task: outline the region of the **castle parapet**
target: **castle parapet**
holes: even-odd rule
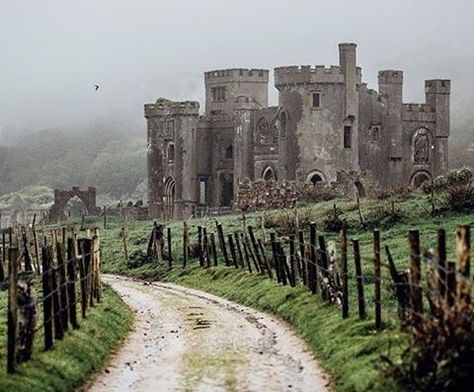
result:
[[[199,115],[199,102],[195,101],[185,101],[177,102],[159,99],[155,104],[145,104],[145,118],[151,117],[171,115]]]
[[[233,82],[255,82],[268,83],[269,77],[269,71],[265,69],[257,69],[238,68],[234,69],[217,70],[205,72],[205,84],[217,84]]]
[[[293,84],[316,83],[344,83],[344,78],[343,69],[339,66],[333,66],[327,67],[323,65],[317,65],[313,67],[309,65],[304,65],[300,66],[294,66],[278,67],[274,69],[275,79],[275,86]],[[356,69],[357,79],[357,83],[361,83],[362,79],[362,73],[361,68],[357,67]]]
[[[436,121],[435,108],[428,104],[423,104],[409,103],[402,105],[402,119],[405,121],[413,121],[432,122]]]

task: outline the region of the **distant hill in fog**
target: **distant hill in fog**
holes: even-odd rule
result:
[[[52,131],[45,130],[32,133],[22,139],[13,145],[5,146],[0,146],[0,195],[17,191],[28,186],[37,185],[59,188],[95,186],[100,194],[107,194],[114,198],[132,194],[140,183],[144,182],[146,175],[146,143],[145,136],[131,133],[106,131],[76,131],[72,132]]]

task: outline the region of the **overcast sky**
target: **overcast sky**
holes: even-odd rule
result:
[[[350,41],[358,43],[358,62],[370,87],[376,88],[377,70],[388,68],[404,69],[405,74],[405,102],[424,101],[423,80],[431,78],[449,78],[453,80],[453,105],[460,108],[473,98],[474,48],[474,1],[470,0],[239,0],[54,0],[0,0],[0,133],[6,134],[28,130],[93,126],[127,126],[144,130],[143,104],[162,96],[172,99],[200,99],[202,104],[204,71],[228,67],[266,67],[299,64],[338,64],[337,42]],[[94,84],[101,88],[94,92]],[[271,94],[274,104],[276,94]]]

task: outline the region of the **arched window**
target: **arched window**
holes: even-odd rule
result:
[[[272,181],[277,179],[276,175],[273,168],[271,166],[267,166],[263,171],[262,174],[262,178],[266,181]]]
[[[420,165],[428,164],[430,161],[430,151],[432,147],[431,144],[431,136],[429,131],[425,128],[421,128],[414,132],[412,140],[413,158],[413,163]]]
[[[175,178],[169,177],[165,180],[164,189],[164,211],[165,217],[169,219],[173,219],[174,215],[174,209],[175,191],[176,183],[174,179]]]
[[[307,182],[311,182],[314,186],[315,185],[319,183],[323,183],[326,182],[324,174],[319,171],[313,171],[309,173],[306,179]]]

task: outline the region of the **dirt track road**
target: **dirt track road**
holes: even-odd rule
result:
[[[104,278],[136,312],[136,321],[134,329],[125,344],[104,372],[91,381],[87,389],[91,391],[299,391],[326,391],[327,380],[302,341],[282,322],[270,316],[203,292],[171,284],[142,282],[120,277],[108,276]]]

